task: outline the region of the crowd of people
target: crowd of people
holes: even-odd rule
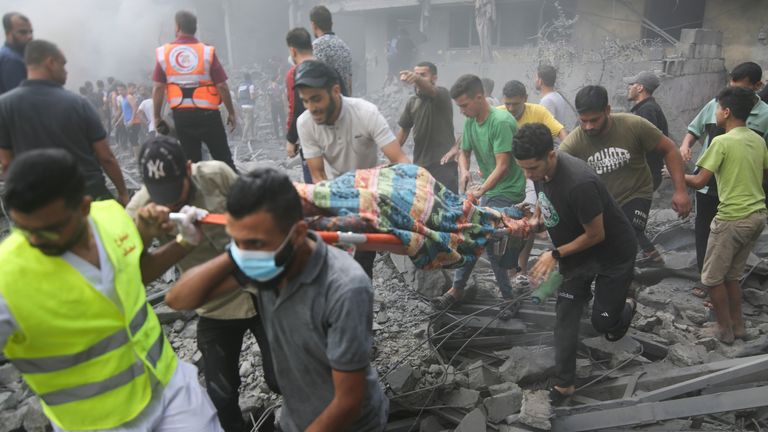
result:
[[[239,124],[235,108],[255,110],[259,101],[249,75],[233,90],[213,47],[196,40],[197,17],[183,10],[175,15],[176,39],[155,49],[152,88],[113,80],[83,85],[78,96],[66,90],[66,56],[53,42],[34,39],[30,20],[18,12],[2,17],[7,41],[0,54],[0,158],[5,178],[4,204],[14,230],[0,245],[0,347],[36,395],[55,430],[248,431],[239,408],[239,358],[244,335],[250,330],[259,345],[265,381],[283,400],[277,426],[282,431],[381,431],[388,421],[388,402],[371,361],[375,252],[348,253],[325,244],[304,220],[301,199],[287,174],[271,166],[238,174],[224,129]],[[390,164],[417,164],[448,190],[493,208],[526,208],[533,231],[547,232],[553,246],[527,268],[535,233],[518,248],[491,239],[485,248],[503,300],[520,298],[520,286],[536,285],[558,270],[565,279],[557,294],[554,340],[556,370],[549,397],[556,403],[575,393],[579,319],[592,300],[591,325],[610,342],[623,338],[638,307],[630,288],[636,265],[663,265],[663,256],[645,234],[653,193],[667,173],[674,191],[669,205],[683,219],[692,211],[689,188],[696,189],[696,247],[701,283],[695,294],[709,299],[718,320],[712,335],[727,344],[745,336],[739,279],[766,219],[764,179],[768,169],[768,106],[755,95],[762,85],[762,68],[748,61],[730,71],[730,82],[694,118],[680,147],[669,138],[666,118],[653,96],[661,80],[647,70],[625,80],[632,113],[612,113],[606,88],[593,84],[580,88],[572,104],[556,90],[557,69],[540,65],[534,82],[542,103],[529,103],[525,83],[513,79],[503,86],[501,101],[492,100],[492,82],[467,73],[448,88],[439,85],[437,65],[424,60],[396,73],[399,80],[415,88],[393,132],[375,104],[353,96],[350,48],[334,33],[331,13],[322,5],[311,10],[312,31],[296,27],[285,35],[293,66],[287,71],[284,84],[271,80],[269,104],[275,113],[288,108],[287,119],[276,116],[275,136],[285,136],[287,156],[301,155],[305,183],[329,181],[351,171],[377,167],[381,153]],[[205,390],[198,382],[195,367],[177,358],[146,298],[145,285],[176,264],[183,272],[164,300],[173,309],[198,311],[197,339],[204,366]],[[109,142],[112,128],[117,142],[135,152],[144,185],[130,197]],[[474,261],[455,271],[451,288],[432,302],[441,311],[463,300]],[[692,175],[684,172],[694,143],[701,138],[703,150]],[[226,225],[201,225],[208,213],[226,213]],[[453,105],[467,118],[458,137],[453,128]],[[414,143],[412,160],[402,148],[410,135]],[[479,168],[479,182],[472,179],[472,158]],[[207,147],[213,160],[203,160],[202,145]],[[245,137],[253,127],[246,118]],[[176,137],[169,136],[171,118]]]

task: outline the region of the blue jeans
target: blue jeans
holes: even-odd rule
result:
[[[503,298],[512,298],[512,289],[510,280],[507,270],[517,266],[519,250],[520,249],[511,245],[504,254],[500,256],[493,253],[493,246],[495,241],[489,239],[485,250]],[[459,291],[463,291],[475,266],[477,261],[475,261],[456,270],[453,277],[453,287]],[[489,198],[483,197],[480,201],[481,206],[500,208],[510,207],[518,203],[506,197],[497,196]]]

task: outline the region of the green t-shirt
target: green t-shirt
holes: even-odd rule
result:
[[[646,159],[646,153],[654,150],[662,138],[662,132],[646,119],[633,114],[612,114],[610,127],[598,136],[588,136],[580,127],[573,131],[560,146],[560,151],[570,154],[587,162],[601,178],[610,193],[621,206],[636,198],[652,199],[653,187],[652,177]]]
[[[517,122],[509,112],[491,107],[488,117],[481,125],[475,119],[467,118],[464,125],[461,149],[473,152],[477,160],[483,179],[487,179],[496,167],[495,155],[501,153],[509,153],[511,159],[512,141],[513,137],[517,130]],[[486,192],[485,197],[503,196],[520,203],[525,197],[525,178],[523,172],[517,164],[511,161],[507,173],[493,188]]]
[[[746,127],[738,127],[723,135],[719,135],[713,139],[698,161],[697,166],[713,172],[717,180],[720,203],[719,202],[716,218],[722,220],[736,220],[743,219],[757,211],[765,209],[765,195],[762,185],[764,170],[768,169],[768,149],[763,138]]]
[[[702,154],[708,147],[713,139],[718,136],[726,132],[721,128],[717,127],[716,123],[715,114],[717,103],[716,99],[712,99],[705,105],[691,122],[688,127],[688,132],[702,140]],[[768,144],[768,105],[759,99],[753,107],[747,119],[747,127],[764,138]],[[717,196],[716,185],[714,181],[710,184],[698,190],[701,193]]]

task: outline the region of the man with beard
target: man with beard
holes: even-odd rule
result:
[[[27,72],[24,60],[24,51],[27,43],[33,39],[33,31],[31,23],[27,17],[16,12],[11,12],[4,15],[2,19],[6,38],[6,42],[0,50],[0,95],[18,86],[27,76]]]
[[[273,392],[279,393],[272,365],[272,360],[263,327],[251,294],[241,291],[209,302],[196,310],[199,317],[197,328],[197,344],[203,358],[203,370],[208,394],[216,407],[224,432],[240,432],[246,429],[238,402],[240,385],[239,362],[245,331],[250,331],[257,341],[262,357],[265,381]],[[168,136],[159,136],[144,143],[139,154],[139,164],[144,186],[135,194],[126,208],[129,215],[136,218],[141,208],[151,203],[165,206],[177,212],[187,206],[193,206],[214,213],[226,212],[226,198],[238,176],[229,166],[219,161],[205,161],[194,163],[187,160],[179,143]],[[225,252],[230,240],[223,227],[218,225],[201,226],[204,237],[200,244],[178,263],[179,269],[184,272]],[[159,237],[164,242],[169,240],[164,234]],[[149,245],[153,238],[143,239]]]
[[[333,68],[322,62],[315,60],[306,60],[299,65],[296,71],[295,85],[306,110],[299,118],[297,123],[299,139],[314,183],[328,179],[332,179],[344,173],[360,169],[372,168],[380,164],[378,156],[379,148],[391,163],[410,163],[409,159],[402,151],[400,144],[391,131],[385,119],[376,106],[362,99],[342,96],[338,75]],[[375,252],[356,252],[356,258],[371,277]]]
[[[458,165],[456,161],[449,161],[444,164],[440,162],[441,156],[450,150],[454,142],[452,99],[449,92],[446,88],[436,85],[437,79],[437,68],[432,62],[421,62],[411,70],[400,71],[400,80],[415,87],[415,94],[408,101],[399,120],[400,128],[397,133],[397,138],[400,145],[404,145],[412,129],[414,129],[414,163],[425,168],[441,183],[456,194],[458,190]]]
[[[691,205],[685,182],[683,161],[675,143],[644,118],[629,113],[611,114],[606,88],[599,86],[586,86],[577,93],[575,103],[579,116],[580,127],[574,130],[561,144],[560,151],[582,159],[595,170],[634,227],[642,253],[642,260],[663,265],[663,260],[656,248],[646,236],[645,231],[652,200],[653,181],[646,157],[647,152],[657,152],[663,155],[675,189],[672,199],[672,207],[682,219],[690,213]]]
[[[372,342],[373,294],[371,282],[344,251],[326,245],[308,226],[303,218],[301,200],[287,175],[273,168],[260,168],[240,177],[232,187],[227,200],[227,231],[233,239],[228,252],[188,271],[167,294],[165,303],[176,309],[191,309],[219,296],[240,290],[241,285],[256,293],[283,398],[283,407],[279,422],[281,431],[382,431],[387,421],[388,401],[379,385],[376,369],[370,362]]]
[[[646,119],[659,129],[665,136],[669,136],[668,125],[667,120],[661,108],[653,96],[654,91],[659,87],[660,83],[658,76],[654,73],[649,71],[643,71],[632,77],[624,78],[624,82],[628,85],[628,89],[627,100],[634,103],[630,110],[633,113]],[[657,190],[661,183],[662,177],[663,161],[661,155],[655,152],[651,152],[646,155],[653,180],[653,190]]]
[[[18,87],[0,97],[0,163],[6,171],[11,165],[14,157],[30,150],[44,148],[63,148],[75,156],[86,178],[86,191],[94,200],[111,199],[112,195],[105,184],[104,173],[108,175],[117,190],[118,200],[125,205],[128,201],[128,194],[120,167],[109,146],[106,133],[97,112],[87,100],[64,89],[67,77],[66,58],[55,44],[42,40],[33,40],[26,46],[25,57],[29,78]]]
[[[539,198],[534,220],[544,225],[539,228],[546,228],[555,247],[541,254],[531,273],[534,278],[546,279],[558,264],[565,280],[558,293],[554,334],[555,344],[555,386],[550,389],[550,399],[555,403],[575,393],[576,359],[580,321],[583,310],[593,296],[591,289],[594,281],[594,299],[591,317],[592,326],[610,341],[616,341],[622,338],[628,329],[636,308],[636,302],[628,294],[634,271],[636,240],[632,226],[603,183],[590,167],[581,160],[555,150],[550,130],[541,123],[524,125],[514,136],[512,153],[528,179],[534,182]]]
[[[27,151],[16,160],[7,175],[4,198],[14,230],[0,245],[3,270],[0,274],[0,345],[6,358],[20,371],[25,382],[40,400],[44,412],[57,432],[78,430],[163,431],[221,431],[214,407],[197,380],[197,370],[193,365],[180,361],[163,333],[160,322],[146,299],[145,286],[185,256],[202,237],[193,212],[189,212],[177,239],[149,252],[142,237],[173,229],[168,208],[150,205],[140,209],[136,225],[116,201],[93,202],[85,192],[85,178],[74,157],[62,148]]]

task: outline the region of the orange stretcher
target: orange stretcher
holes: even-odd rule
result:
[[[401,255],[407,255],[407,251],[405,246],[398,237],[392,234],[376,233],[362,233],[323,231],[315,231],[327,244],[354,246],[357,250],[366,251],[389,252]],[[209,214],[199,221],[204,224],[226,225],[226,216],[223,214]],[[172,215],[171,219],[175,219]]]

